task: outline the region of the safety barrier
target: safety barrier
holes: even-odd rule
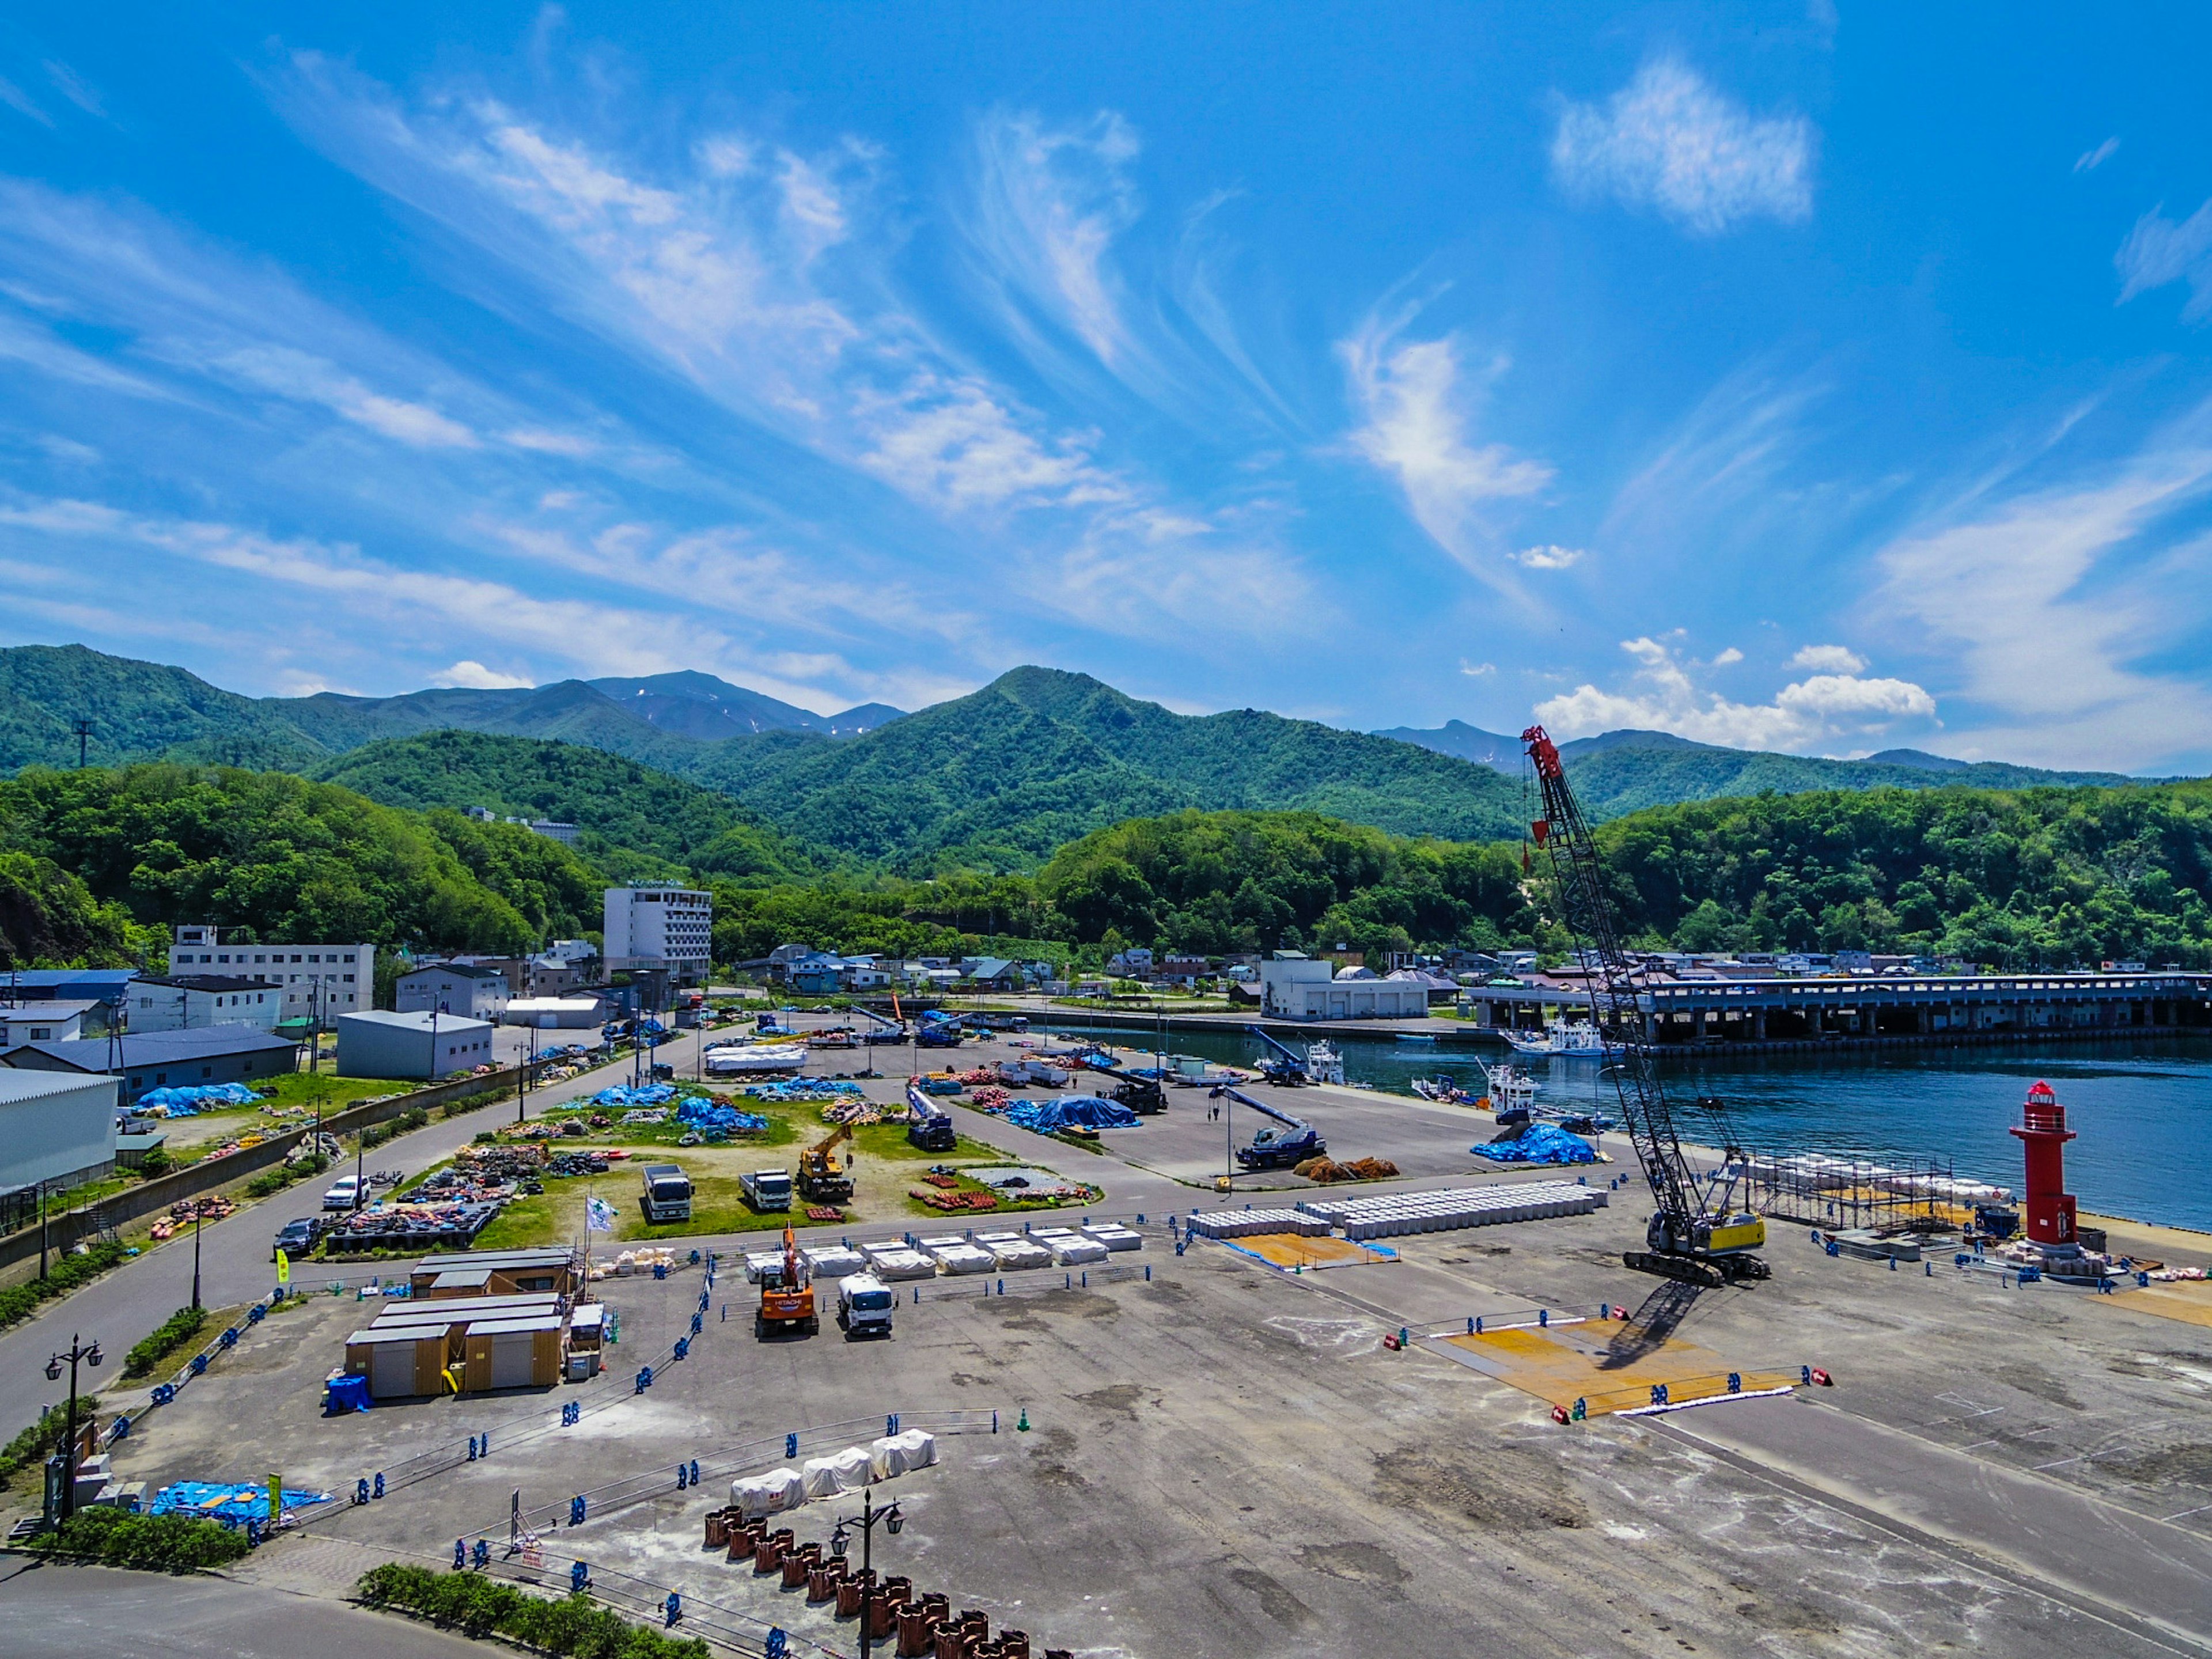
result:
[[[101,1433],[98,1443],[105,1447],[118,1440],[127,1439],[138,1422],[150,1412],[173,1402],[179,1393],[194,1379],[204,1374],[214,1361],[236,1346],[245,1331],[260,1323],[272,1308],[286,1298],[287,1292],[281,1287],[247,1306],[242,1324],[227,1327],[190,1358],[167,1381],[152,1385],[148,1403],[135,1414],[119,1413]]]

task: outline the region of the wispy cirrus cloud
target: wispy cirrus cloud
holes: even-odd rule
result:
[[[1839,647],[1814,647],[1818,661],[1802,665],[1832,669],[1786,684],[1766,703],[1738,702],[1698,685],[1674,648],[1645,635],[1620,643],[1637,665],[1626,687],[1604,690],[1589,682],[1536,705],[1536,718],[1558,736],[1582,736],[1618,728],[1656,729],[1736,749],[1832,752],[1838,747],[1862,749],[1901,727],[1925,727],[1936,719],[1936,700],[1923,686],[1893,678],[1863,678],[1831,653]]]
[[[2123,283],[2117,303],[2124,304],[2143,293],[2179,282],[2187,283],[2190,292],[2180,313],[2185,322],[2202,322],[2212,314],[2212,200],[2209,200],[2186,219],[2178,222],[2164,217],[2162,205],[2142,216],[2115,254],[2114,262]]]
[[[2116,136],[2108,137],[2077,158],[2071,170],[2077,174],[2094,170],[2117,154],[2121,146],[2121,140]]]
[[[1570,192],[1587,198],[1610,195],[1631,208],[1650,209],[1697,234],[1718,234],[1759,216],[1794,224],[1810,217],[1815,133],[1802,117],[1756,117],[1680,61],[1662,57],[1649,62],[1603,105],[1563,100],[1550,152],[1554,176]]]
[[[1469,374],[1458,336],[1407,341],[1401,336],[1407,317],[1390,324],[1372,317],[1338,348],[1363,424],[1351,434],[1351,443],[1370,463],[1395,478],[1416,520],[1435,542],[1472,573],[1495,586],[1504,586],[1493,514],[1496,504],[1526,498],[1544,489],[1554,476],[1549,465],[1474,436],[1475,416],[1484,392],[1507,368],[1502,357]]]

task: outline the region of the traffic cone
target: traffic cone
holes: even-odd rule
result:
[[[1021,1410],[1019,1418],[1016,1426],[1017,1431],[1030,1431],[1030,1426],[1027,1417],[1025,1406]]]

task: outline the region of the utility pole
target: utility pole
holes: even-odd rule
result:
[[[72,722],[71,732],[78,740],[80,750],[78,769],[83,769],[87,763],[88,742],[93,730],[93,723],[88,719],[80,718]]]
[[[194,1202],[194,1265],[191,1307],[197,1312],[202,1308],[201,1287],[201,1231],[204,1217],[204,1199],[195,1198]]]

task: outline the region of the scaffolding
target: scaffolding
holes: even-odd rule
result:
[[[1882,1234],[1933,1233],[1971,1225],[1977,1206],[2009,1203],[2009,1189],[1957,1176],[1950,1162],[1930,1158],[1923,1162],[1878,1161],[1863,1157],[1803,1152],[1749,1155],[1741,1170],[1742,1190],[1748,1207],[1764,1216],[1832,1231],[1866,1230]]]

